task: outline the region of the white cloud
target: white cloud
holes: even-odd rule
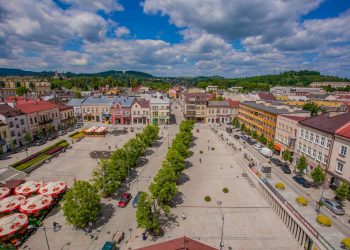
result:
[[[117,27],[115,31],[115,35],[118,37],[127,36],[131,33],[130,32],[128,28],[124,26],[120,26],[122,27]]]
[[[100,1],[96,0],[63,0],[62,2],[69,4],[76,8],[83,10],[95,12],[99,10],[103,10],[104,12],[109,13],[113,11],[123,11],[124,7],[116,0],[104,0]]]

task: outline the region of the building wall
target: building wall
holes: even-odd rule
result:
[[[296,121],[283,116],[278,115],[277,117],[276,126],[275,137],[274,141],[276,146],[280,146],[281,150],[279,151],[283,152],[287,149],[290,151],[294,151],[295,147],[295,144],[297,136],[298,122]]]
[[[350,139],[345,137],[335,136],[330,161],[329,168],[329,172],[332,176],[337,178],[342,181],[346,181],[349,185],[350,183]],[[332,179],[331,182],[332,184]]]
[[[15,147],[20,147],[25,145],[24,136],[25,134],[28,130],[27,120],[26,115],[22,114],[24,115],[20,115],[13,117],[6,117],[2,115],[0,115],[0,120],[8,124],[11,141],[11,143],[14,143]]]
[[[110,105],[82,105],[81,107],[82,117],[84,122],[103,122],[110,123],[111,111],[112,106]]]
[[[60,110],[60,121],[62,126],[65,127],[74,123],[74,109],[72,108],[70,109],[64,110]]]
[[[59,112],[58,108],[52,108],[54,109],[50,109],[26,114],[27,118],[28,130],[32,137],[38,135],[40,129],[46,131],[51,127],[55,130],[58,130],[59,128],[60,121]]]
[[[154,124],[168,124],[170,120],[170,103],[167,104],[163,103],[156,103],[152,101],[151,100],[150,107],[151,117],[150,115],[151,123]]]
[[[231,122],[231,108],[227,107],[207,107],[206,110],[206,123],[210,123],[227,124]]]
[[[1,126],[0,124],[0,139],[3,143],[5,145],[0,145],[0,153],[2,152],[6,152],[10,151],[10,137],[9,128],[7,124],[6,125],[2,124]]]
[[[312,128],[299,124],[297,135],[296,148],[295,152],[298,158],[303,154],[306,158],[309,166],[308,170],[310,170],[318,165],[325,169],[329,160],[330,154],[330,149],[333,141],[332,134],[327,133],[323,131]]]
[[[149,124],[150,122],[150,108],[148,107],[141,107],[141,105],[136,102],[136,103],[133,104],[131,108],[131,120],[132,124]]]

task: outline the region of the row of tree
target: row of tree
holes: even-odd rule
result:
[[[136,138],[130,139],[123,147],[118,149],[114,152],[109,160],[101,160],[98,166],[93,172],[93,183],[81,180],[75,182],[71,189],[68,190],[64,197],[62,209],[65,217],[68,223],[78,228],[83,228],[90,222],[94,222],[101,208],[101,195],[103,197],[112,195],[119,187],[121,182],[125,180],[130,169],[136,166],[138,160],[145,152],[146,148],[150,146],[158,137],[159,128],[153,125],[149,125],[141,132],[143,133],[136,134]]]
[[[139,228],[143,228],[153,233],[158,233],[160,228],[159,225],[159,221],[161,212],[170,213],[170,206],[176,193],[178,192],[177,181],[181,173],[185,168],[185,159],[191,155],[189,149],[192,138],[192,131],[194,123],[191,121],[183,121],[180,125],[180,131],[176,136],[173,141],[162,164],[162,168],[159,170],[149,188],[150,193],[141,192],[139,199],[136,214],[137,223]]]

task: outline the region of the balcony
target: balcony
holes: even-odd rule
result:
[[[39,121],[40,126],[41,125],[45,124],[50,123],[54,120],[52,119],[46,119],[42,121]]]

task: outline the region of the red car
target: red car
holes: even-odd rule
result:
[[[132,197],[130,193],[124,193],[121,197],[119,202],[118,203],[118,207],[126,207],[129,202],[130,201]]]

